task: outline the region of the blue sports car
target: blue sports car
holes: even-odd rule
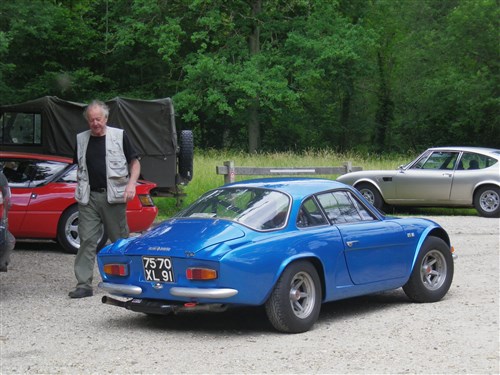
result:
[[[385,217],[369,203],[358,191],[348,185],[325,179],[293,178],[274,178],[245,181],[226,185],[208,192],[173,218],[165,221],[141,236],[118,241],[98,252],[98,264],[102,279],[99,287],[117,298],[105,295],[101,302],[148,314],[166,314],[197,310],[224,311],[227,307],[239,305],[264,305],[269,320],[278,331],[296,333],[309,330],[317,320],[322,303],[401,287],[410,299],[417,302],[434,302],[440,300],[450,288],[454,271],[454,256],[448,233],[435,222],[426,219]]]

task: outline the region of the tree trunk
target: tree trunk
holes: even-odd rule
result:
[[[256,152],[260,148],[261,140],[259,114],[259,99],[258,95],[253,101],[249,108],[248,119],[249,152],[252,153]],[[252,3],[252,17],[253,23],[252,32],[249,38],[249,42],[250,56],[260,53],[260,27],[258,21],[258,17],[261,12],[261,0],[254,0]]]
[[[348,143],[350,127],[349,123],[351,114],[351,95],[350,90],[347,89],[343,94],[340,105],[341,105],[340,112],[340,118],[341,138],[339,142],[339,151],[344,152],[348,147]]]
[[[391,99],[390,89],[385,69],[383,58],[379,51],[377,58],[379,69],[379,75],[380,83],[378,95],[378,108],[375,121],[376,125],[374,139],[374,145],[377,152],[382,152],[386,143],[386,139],[391,122],[393,118],[393,111],[394,105]]]

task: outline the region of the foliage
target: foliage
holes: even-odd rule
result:
[[[449,0],[442,1],[426,0],[401,8],[404,12],[405,28],[398,38],[398,56],[395,57],[393,85],[398,101],[396,121],[394,125],[399,134],[399,139],[410,138],[412,148],[421,148],[431,144],[440,145],[448,144],[477,145],[498,147],[500,143],[500,134],[498,130],[498,75],[498,22],[500,10],[496,1],[492,0],[465,1]]]
[[[417,152],[429,146],[453,144],[499,147],[499,63],[498,35],[500,10],[497,0],[330,0],[326,1],[300,0],[279,1],[275,0],[15,0],[0,2],[0,104],[10,104],[49,95],[82,102],[95,98],[109,99],[118,96],[142,98],[173,97],[180,126],[194,129],[197,150],[223,149],[282,152],[329,148],[341,152],[355,151],[381,154],[389,152]]]

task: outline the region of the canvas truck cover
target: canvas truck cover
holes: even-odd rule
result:
[[[179,151],[173,104],[170,98],[150,100],[141,100],[118,97],[104,102],[111,108],[107,125],[124,129],[138,151],[141,162],[141,174],[143,178],[157,183],[160,189],[171,189],[183,181],[179,180],[178,159]],[[68,101],[52,96],[47,96],[38,99],[18,104],[0,106],[0,144],[3,150],[52,154],[73,157],[77,133],[90,129],[82,114],[87,104]],[[192,145],[190,150],[183,150],[182,158],[192,157]],[[182,175],[190,180],[192,171],[183,171]],[[189,149],[189,140],[182,143]],[[182,165],[186,165],[185,159]]]

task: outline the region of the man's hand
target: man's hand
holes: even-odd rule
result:
[[[129,166],[129,170],[130,174],[129,181],[125,189],[124,201],[127,202],[133,199],[136,193],[136,183],[139,177],[140,173],[140,163],[138,159],[133,159],[130,164]]]
[[[126,202],[130,201],[134,198],[135,194],[135,186],[130,186],[128,184],[125,190],[124,197],[124,201]]]

